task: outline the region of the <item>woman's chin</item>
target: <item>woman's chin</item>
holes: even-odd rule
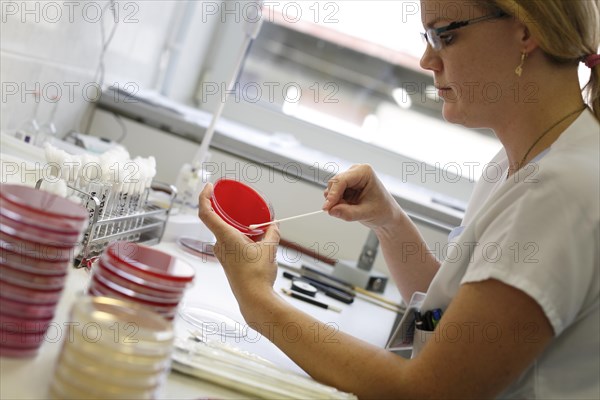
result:
[[[450,123],[459,124],[463,123],[463,118],[460,118],[462,114],[458,112],[457,104],[446,102],[444,102],[442,113],[444,120]]]

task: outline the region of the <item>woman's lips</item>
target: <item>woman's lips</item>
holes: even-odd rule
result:
[[[440,86],[436,86],[436,87],[438,91],[438,96],[443,97],[448,94],[451,90],[451,88],[449,87]]]

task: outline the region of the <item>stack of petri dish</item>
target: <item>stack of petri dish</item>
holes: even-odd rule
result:
[[[0,356],[25,357],[36,355],[54,316],[55,310],[62,293],[70,263],[76,253],[88,221],[88,213],[83,207],[71,201],[44,191],[25,186],[0,184]]]
[[[194,268],[187,262],[155,249],[134,243],[120,241],[109,245],[92,269],[92,275],[88,288],[88,294],[96,296],[105,296],[125,300],[139,304],[156,312],[171,321],[176,315],[178,306],[187,288],[192,283],[195,273]]]
[[[169,369],[174,340],[174,331],[171,323],[156,313],[126,301],[105,297],[79,296],[72,307],[69,322],[72,331],[65,337],[49,391],[49,397],[53,399],[153,399],[159,397],[162,386],[166,379]]]

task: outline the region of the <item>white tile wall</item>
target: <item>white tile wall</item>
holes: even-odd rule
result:
[[[116,18],[107,7],[108,0],[72,1],[1,1],[0,2],[0,42],[1,114],[0,129],[8,130],[14,129],[33,115],[36,103],[31,92],[37,90],[41,91],[38,118],[42,123],[47,120],[54,105],[53,96],[60,92],[62,96],[59,102],[55,122],[60,135],[74,129],[80,129],[82,117],[90,104],[96,96],[95,85],[102,45],[101,30],[103,25],[107,37],[117,19],[117,29],[104,58],[106,85],[132,83],[142,88],[152,88],[156,78],[159,59],[170,27],[171,17],[178,2],[173,1],[121,0],[115,2]]]

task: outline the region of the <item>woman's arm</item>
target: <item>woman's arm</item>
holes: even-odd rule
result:
[[[216,235],[215,252],[224,269],[246,322],[276,345],[309,374],[317,380],[365,398],[483,398],[495,396],[517,378],[540,354],[553,335],[552,329],[539,305],[529,296],[514,288],[494,280],[463,285],[436,328],[436,333],[415,359],[408,360],[340,332],[330,337],[331,328],[296,309],[275,293],[272,286],[277,272],[275,249],[279,238],[277,226],[270,227],[263,242],[254,243],[221,220],[211,209],[209,199],[213,188],[209,183],[200,196],[200,218]],[[286,328],[293,324],[303,333],[291,341],[286,336]],[[324,334],[315,336],[314,331]]]
[[[408,302],[415,291],[426,292],[431,281],[439,268],[440,263],[429,249],[417,228],[376,176],[372,168],[368,165],[355,165],[348,170],[337,175],[329,181],[325,194],[326,199],[324,207],[332,216],[348,221],[359,221],[374,231],[379,239],[384,257],[389,270],[396,283],[404,300]]]
[[[254,326],[316,380],[354,394],[361,398],[424,398],[479,399],[495,397],[514,381],[540,354],[554,334],[538,303],[522,292],[493,279],[483,282],[464,285],[442,318],[433,336],[415,359],[408,360],[338,331],[332,336],[327,326],[291,306],[272,291],[252,299],[246,298],[244,316],[250,325]],[[303,334],[290,340],[286,337],[286,328],[293,324]]]

